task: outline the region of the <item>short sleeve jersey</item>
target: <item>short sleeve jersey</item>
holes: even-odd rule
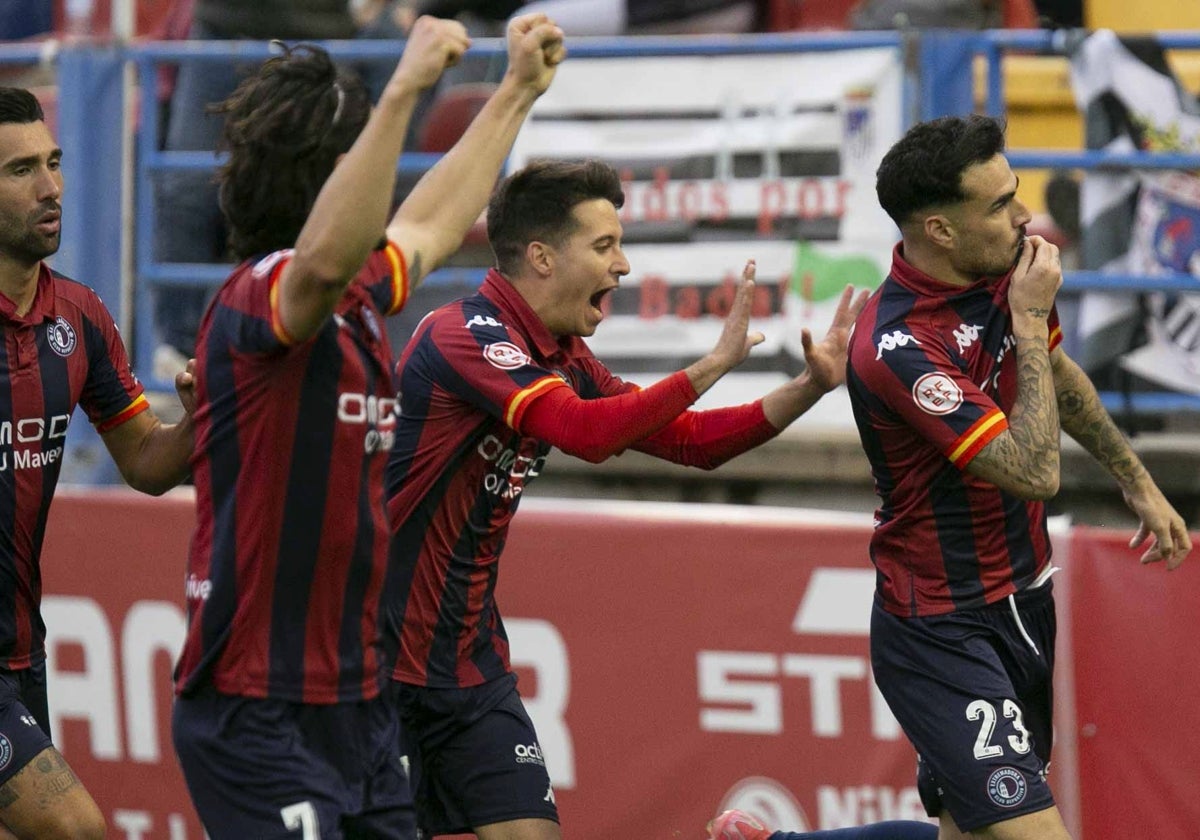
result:
[[[288,336],[278,316],[279,279],[293,252],[283,251],[240,265],[220,288],[201,323],[197,346],[196,397],[196,446],[192,462],[197,502],[197,523],[189,553],[186,589],[188,632],[176,673],[176,691],[184,695],[207,683],[221,693],[317,704],[347,702],[376,696],[383,678],[379,603],[387,562],[383,472],[395,425],[392,357],[383,317],[402,308],[409,292],[402,252],[390,242],[372,253],[316,336],[298,344]]]
[[[393,635],[400,646],[392,678],[407,683],[435,687],[465,687],[484,683],[510,671],[508,643],[495,595],[499,558],[524,489],[540,474],[551,445],[520,433],[523,414],[534,401],[554,387],[571,387],[584,400],[623,393],[636,387],[613,376],[578,337],[554,338],[507,280],[493,270],[477,295],[442,306],[420,322],[399,363],[400,409],[395,445],[387,472],[388,512],[392,532],[393,573],[398,577],[386,598]]]
[[[1007,296],[1010,277],[984,279],[968,287],[951,286],[931,278],[906,263],[898,245],[890,274],[856,320],[849,347],[847,386],[860,438],[868,457],[880,501],[869,551],[878,573],[877,597],[885,610],[901,616],[934,615],[995,602],[1031,583],[1051,558],[1043,503],[1022,500],[965,471],[972,458],[1008,427],[1007,416],[1016,401],[1016,355]],[[1050,350],[1062,343],[1056,311],[1050,317]]]
[[[0,588],[0,667],[18,671],[44,658],[45,627],[40,612],[41,595],[40,558],[46,520],[62,464],[66,432],[75,407],[80,404],[99,432],[108,432],[149,407],[142,387],[131,371],[126,350],[111,316],[94,291],[41,265],[31,310],[18,317],[14,303],[0,294],[0,321],[3,325],[3,348],[0,352],[0,572],[5,582]]]

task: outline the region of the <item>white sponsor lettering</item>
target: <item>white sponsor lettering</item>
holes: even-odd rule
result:
[[[123,840],[150,840],[155,825],[153,817],[149,812],[129,809],[115,809],[112,813],[112,822],[117,829],[123,833]],[[176,813],[169,813],[166,818],[169,840],[188,840],[186,821],[183,815]]]
[[[70,420],[70,414],[59,414],[44,418],[39,417],[18,419],[15,425],[16,443],[31,443],[62,438],[66,435]],[[0,445],[12,445],[14,441],[14,422],[6,420],[0,423]]]
[[[13,451],[13,469],[27,469],[32,468],[39,469],[57,462],[63,454],[63,447],[60,445],[50,450],[42,452],[28,449]],[[7,469],[7,452],[0,456],[0,471]]]
[[[964,396],[960,386],[947,374],[935,371],[923,375],[917,379],[912,388],[912,396],[919,408],[929,414],[939,416],[951,414],[963,404]]]
[[[536,742],[529,745],[517,744],[514,749],[515,759],[517,763],[532,763],[544,766],[545,762],[540,746]]]
[[[209,597],[211,593],[212,585],[210,580],[206,578],[202,579],[193,574],[189,574],[185,581],[185,599],[191,601],[206,601]]]
[[[908,345],[910,343],[919,346],[921,343],[911,335],[898,330],[892,332],[882,335],[877,348],[877,360],[881,359],[884,352]]]
[[[477,445],[477,453],[487,461],[495,463],[496,469],[484,476],[484,487],[488,492],[509,500],[514,499],[522,493],[526,483],[539,475],[545,463],[545,456],[520,454],[516,449],[507,446],[494,435],[488,435]]]
[[[350,424],[370,426],[364,433],[364,452],[369,455],[381,451],[390,451],[394,441],[397,412],[397,402],[395,398],[353,393],[341,393],[339,397],[337,414],[339,421]]]
[[[866,692],[871,711],[871,734],[879,740],[898,740],[902,731],[872,679],[867,656],[701,650],[697,656],[701,727],[704,731],[773,734],[784,732],[784,689],[793,680],[806,680],[809,686],[810,730],[814,737],[837,738],[844,734],[843,698]],[[873,571],[820,567],[813,572],[794,619],[791,630],[801,635],[868,636],[870,594],[875,586]]]
[[[52,729],[62,733],[65,720],[85,722],[92,757],[106,761],[131,760],[138,763],[158,764],[162,759],[158,710],[168,704],[160,701],[160,693],[170,693],[171,685],[159,678],[162,659],[176,660],[186,635],[186,619],[180,607],[166,601],[136,601],[125,616],[120,631],[120,669],[114,648],[115,634],[104,611],[94,599],[83,597],[49,595],[43,599],[42,611],[46,624],[47,675]],[[62,649],[83,651],[82,670],[66,671],[60,665]],[[122,710],[128,744],[122,744]],[[118,692],[117,674],[124,676]]]

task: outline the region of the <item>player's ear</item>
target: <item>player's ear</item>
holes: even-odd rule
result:
[[[539,241],[532,241],[527,245],[525,255],[528,262],[535,273],[540,276],[547,277],[553,273],[555,256],[553,247],[546,243]]]
[[[952,220],[943,214],[931,214],[923,219],[923,231],[926,238],[932,243],[944,248],[951,248],[956,237],[956,229]]]

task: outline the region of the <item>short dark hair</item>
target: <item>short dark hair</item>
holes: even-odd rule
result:
[[[36,96],[24,88],[10,87],[0,87],[0,124],[19,123],[28,123],[44,121],[44,113],[41,105]]]
[[[598,160],[564,161],[545,160],[533,162],[501,181],[491,196],[487,211],[487,231],[498,269],[509,277],[518,273],[527,245],[536,240],[559,246],[574,231],[576,222],[571,212],[576,205],[593,199],[604,199],[621,209],[625,199],[619,175],[613,167]]]
[[[985,162],[1005,150],[1004,122],[990,116],[973,115],[965,117],[951,116],[916,124],[886,153],[876,173],[876,191],[880,205],[899,226],[903,226],[918,211],[941,204],[957,202],[966,199],[961,183],[963,172],[972,165]]]
[[[283,54],[267,60],[255,73],[242,81],[228,100],[209,107],[209,112],[225,116],[225,123],[219,147],[229,153],[228,161],[219,169],[220,205],[228,223],[230,248],[240,258],[293,246],[319,192],[335,166],[338,156],[349,150],[369,119],[371,104],[365,85],[353,74],[338,68],[324,49],[307,43],[283,48]]]

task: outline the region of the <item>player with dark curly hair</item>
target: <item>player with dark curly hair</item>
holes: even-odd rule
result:
[[[550,83],[564,54],[560,30],[543,15],[514,20],[509,29],[509,66],[505,78],[457,145],[417,185],[388,221],[399,156],[414,103],[470,45],[457,22],[421,18],[410,33],[401,59],[373,111],[360,81],[337,69],[323,49],[302,45],[268,61],[216,110],[225,116],[224,145],[230,155],[220,174],[220,199],[241,263],[218,291],[201,325],[197,348],[195,477],[198,519],[187,566],[188,634],[177,670],[173,738],[190,792],[208,834],[213,838],[412,838],[412,804],[394,707],[380,699],[388,648],[381,626],[380,600],[389,576],[382,476],[396,421],[392,353],[382,320],[402,307],[421,278],[450,255],[478,216],[529,108]]]

